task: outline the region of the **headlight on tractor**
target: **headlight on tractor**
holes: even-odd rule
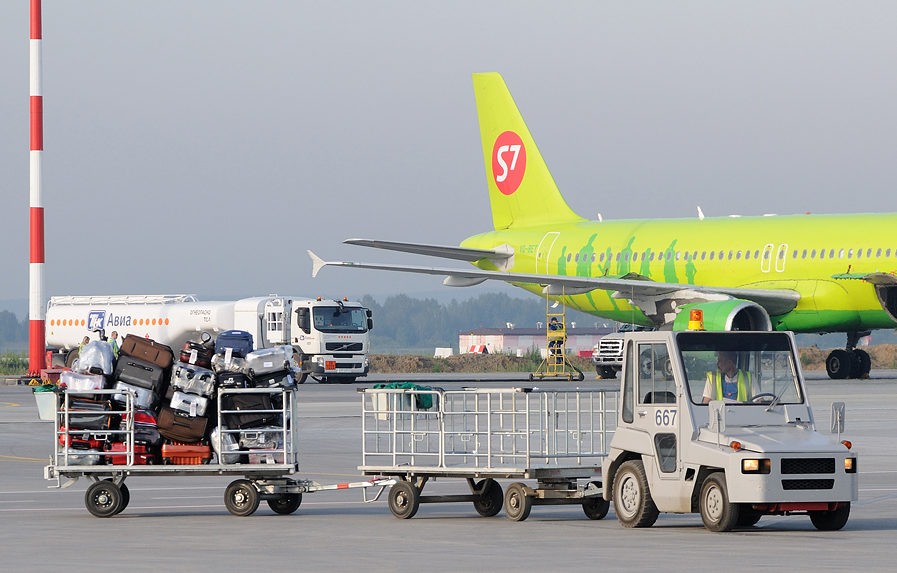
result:
[[[770,472],[771,464],[769,459],[742,459],[742,473],[747,474],[769,474]]]
[[[846,473],[856,473],[857,469],[857,462],[856,458],[844,458],[844,468]]]

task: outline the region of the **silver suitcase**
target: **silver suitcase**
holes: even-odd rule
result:
[[[95,391],[104,389],[106,386],[106,377],[101,374],[87,374],[71,371],[63,371],[60,375],[60,384],[65,384],[70,393],[76,393],[82,397],[92,399],[96,398]]]
[[[212,446],[221,463],[228,464],[235,464],[240,463],[241,459],[240,447],[237,438],[237,434],[224,432],[221,432],[218,427],[215,427],[210,434]],[[220,450],[219,447],[219,437],[220,439]]]
[[[171,384],[177,390],[184,392],[201,396],[210,397],[214,395],[216,378],[212,370],[181,362],[177,362],[174,367],[172,373]]]
[[[244,372],[251,377],[290,369],[293,353],[293,347],[286,345],[256,350],[247,354]]]
[[[111,397],[113,401],[123,405],[127,405],[127,398],[124,391],[130,391],[134,396],[133,400],[136,407],[148,410],[155,410],[159,403],[159,395],[152,390],[119,381],[112,388],[118,392]]]
[[[175,391],[172,396],[170,406],[173,409],[185,413],[191,417],[204,416],[206,413],[209,401],[206,397],[179,391]]]

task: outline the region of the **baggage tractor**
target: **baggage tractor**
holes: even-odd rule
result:
[[[107,381],[103,374],[87,374],[71,371],[64,371],[60,373],[59,384],[65,386],[72,394],[76,394],[82,398],[95,399],[96,395],[94,391],[105,389]]]
[[[205,437],[208,423],[208,418],[201,416],[192,417],[179,413],[167,406],[163,406],[158,417],[158,429],[160,434],[164,437],[170,440],[180,442],[197,442]]]
[[[207,397],[213,396],[215,391],[216,379],[215,373],[209,369],[181,362],[177,362],[172,371],[171,386],[180,391]]]
[[[255,350],[251,352],[245,357],[246,363],[244,370],[250,377],[254,377],[266,374],[290,369],[293,355],[293,350],[292,346],[276,346],[274,347]]]
[[[70,429],[99,430],[108,430],[112,425],[112,419],[117,416],[110,414],[112,410],[110,403],[107,401],[100,401],[87,399],[75,398],[70,397],[68,401],[68,420]],[[65,425],[65,414],[60,414],[60,425]]]
[[[178,391],[175,391],[172,396],[170,406],[173,409],[193,417],[206,415],[209,403],[209,399],[205,397],[190,393]]]
[[[186,341],[180,351],[179,360],[184,363],[195,365],[207,369],[211,367],[211,360],[215,352],[214,344],[204,344],[200,342],[190,341]]]
[[[253,338],[251,333],[239,330],[228,330],[219,334],[215,343],[215,350],[216,354],[244,357],[253,350]]]
[[[105,451],[107,452],[104,457],[107,464],[118,465],[128,465],[128,457],[125,452],[128,450],[126,443],[120,442],[106,444]],[[148,465],[156,463],[156,459],[151,449],[145,445],[135,443],[134,448],[133,465]],[[114,454],[110,456],[110,452]]]
[[[162,460],[163,464],[184,465],[192,465],[207,464],[211,458],[211,449],[209,445],[198,443],[171,442],[162,445],[161,452]]]
[[[111,344],[104,341],[92,341],[80,348],[77,361],[73,366],[76,371],[84,373],[111,375],[115,359]]]
[[[234,393],[221,396],[221,416],[224,426],[231,429],[243,429],[280,424],[280,412],[272,412],[273,408],[270,394],[264,393]],[[237,411],[235,412],[225,413],[225,411]]]
[[[117,381],[113,388],[119,392],[112,395],[112,401],[117,405],[123,408],[127,405],[125,392],[130,391],[134,396],[134,404],[136,407],[148,410],[157,410],[160,402],[159,395],[155,391],[121,381]]]
[[[248,377],[241,372],[222,372],[217,375],[218,387],[223,388],[245,388],[250,387]]]
[[[127,356],[121,356],[117,362],[114,373],[114,378],[119,381],[134,385],[161,393],[162,388],[166,380],[164,369],[156,364],[138,358]]]
[[[173,363],[173,353],[170,347],[156,342],[151,339],[138,336],[129,333],[123,340],[120,350],[120,355],[139,359],[156,365],[163,369],[170,368]]]
[[[210,434],[210,441],[213,449],[221,463],[230,464],[245,463],[245,457],[241,451],[236,434],[228,432],[220,432],[219,427],[215,427]]]
[[[224,354],[215,354],[211,360],[211,368],[215,373],[232,372],[244,372],[246,367],[246,359],[232,355],[229,357]]]

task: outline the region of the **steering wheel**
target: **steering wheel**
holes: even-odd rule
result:
[[[760,404],[765,403],[770,403],[776,399],[776,394],[767,392],[757,394],[750,398],[750,403],[756,403]]]

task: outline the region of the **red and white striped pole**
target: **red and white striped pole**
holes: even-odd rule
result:
[[[44,227],[44,212],[41,193],[41,158],[43,147],[43,116],[41,73],[41,0],[31,0],[30,6],[30,202],[29,328],[29,375],[38,375],[46,363],[45,352],[45,311],[43,303]]]

